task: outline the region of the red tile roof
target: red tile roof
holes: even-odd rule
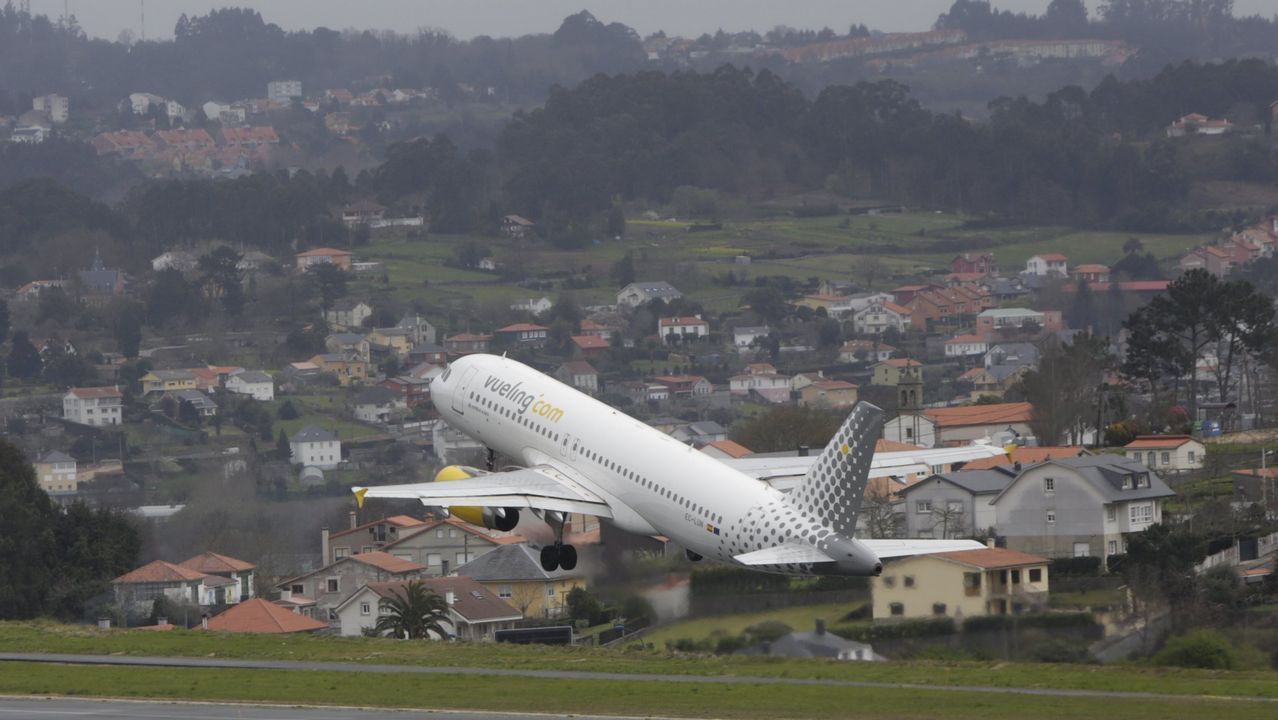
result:
[[[984,548],[978,549],[934,554],[934,557],[984,569],[994,569],[1033,565],[1044,565],[1048,563],[1048,558],[1003,548]]]
[[[69,392],[79,398],[99,398],[122,397],[122,394],[118,387],[90,387],[86,388],[71,388]]]
[[[1038,254],[1039,258],[1046,261],[1065,261],[1068,259],[1065,255],[1056,253]]]
[[[880,452],[916,451],[918,450],[925,449],[920,446],[881,438],[876,440],[874,452]]]
[[[585,350],[598,349],[605,349],[611,346],[609,341],[598,336],[590,335],[575,335],[571,337],[574,344],[581,349]]]
[[[373,551],[349,556],[350,560],[360,562],[393,574],[399,574],[427,569],[426,566],[407,560],[402,559],[381,551]]]
[[[911,367],[918,367],[922,366],[922,363],[916,360],[905,358],[894,358],[892,359],[885,360],[880,364],[883,364],[898,368]]]
[[[727,455],[732,458],[738,458],[747,456],[752,454],[752,451],[740,444],[730,440],[719,440],[707,444],[702,448],[713,448]]]
[[[1111,270],[1107,266],[1100,264],[1083,264],[1075,267],[1071,272],[1072,274],[1087,273],[1107,273]]]
[[[352,256],[351,252],[333,248],[316,248],[302,252],[297,254],[297,257],[325,257]]]
[[[183,561],[179,566],[206,574],[214,574],[234,572],[245,572],[257,568],[254,564],[227,556],[211,552],[206,552]]]
[[[884,301],[882,304],[884,308],[899,315],[911,315],[912,311],[911,309],[891,301]]]
[[[143,566],[116,578],[112,582],[118,584],[153,583],[168,583],[187,582],[203,580],[205,573],[160,560],[156,560]]]
[[[423,528],[429,524],[426,520],[422,520],[405,515],[397,515],[364,523],[352,528],[330,534],[330,539],[335,539],[353,533],[365,530],[380,524],[388,524],[400,529]],[[401,538],[408,536],[405,534],[400,534]]]
[[[248,633],[266,633],[277,634],[311,632],[329,629],[326,623],[295,613],[261,598],[255,598],[232,606],[224,612],[210,619],[208,625],[209,631]]]
[[[960,427],[964,426],[1029,422],[1033,409],[1029,402],[1019,402],[944,408],[932,408],[923,410],[923,415],[929,418],[939,427]]]
[[[1148,435],[1146,436],[1139,436],[1131,442],[1124,446],[1124,449],[1138,450],[1143,449],[1159,449],[1176,448],[1194,440],[1189,435]]]
[[[1056,459],[1074,457],[1084,454],[1085,450],[1080,446],[1044,446],[1042,447],[1018,447],[1012,450],[1010,459],[1006,456],[983,458],[968,462],[963,465],[963,470],[976,470],[989,469],[1002,465],[1007,465],[1020,462],[1023,467]]]
[[[494,331],[498,333],[509,332],[538,331],[545,331],[549,329],[545,326],[529,323],[516,323],[498,329]]]

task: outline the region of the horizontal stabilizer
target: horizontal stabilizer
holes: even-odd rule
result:
[[[745,565],[779,565],[809,563],[832,562],[832,558],[812,545],[796,542],[792,542],[735,556],[735,560]]]
[[[982,549],[987,546],[983,543],[972,540],[950,539],[939,540],[927,539],[860,539],[857,541],[873,552],[881,559],[969,550]]]

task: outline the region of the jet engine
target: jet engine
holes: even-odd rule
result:
[[[479,526],[504,532],[513,530],[519,522],[519,508],[495,508],[471,506],[455,506],[449,508],[450,514],[466,522]],[[445,482],[466,479],[488,474],[487,471],[467,466],[449,465],[440,470],[435,477],[435,482]]]

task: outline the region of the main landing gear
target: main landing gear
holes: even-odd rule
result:
[[[577,562],[577,552],[574,546],[564,544],[563,539],[565,522],[566,518],[560,512],[546,512],[542,518],[555,530],[555,542],[542,548],[540,555],[540,562],[543,569],[547,572],[552,572],[558,569],[569,571],[575,569]]]

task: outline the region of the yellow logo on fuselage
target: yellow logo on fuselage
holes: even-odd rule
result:
[[[549,421],[557,423],[563,416],[564,410],[547,401],[541,396],[535,396],[531,393],[521,388],[522,382],[512,384],[490,375],[483,384],[484,388],[492,392],[498,396],[513,403],[521,414],[530,412]]]

